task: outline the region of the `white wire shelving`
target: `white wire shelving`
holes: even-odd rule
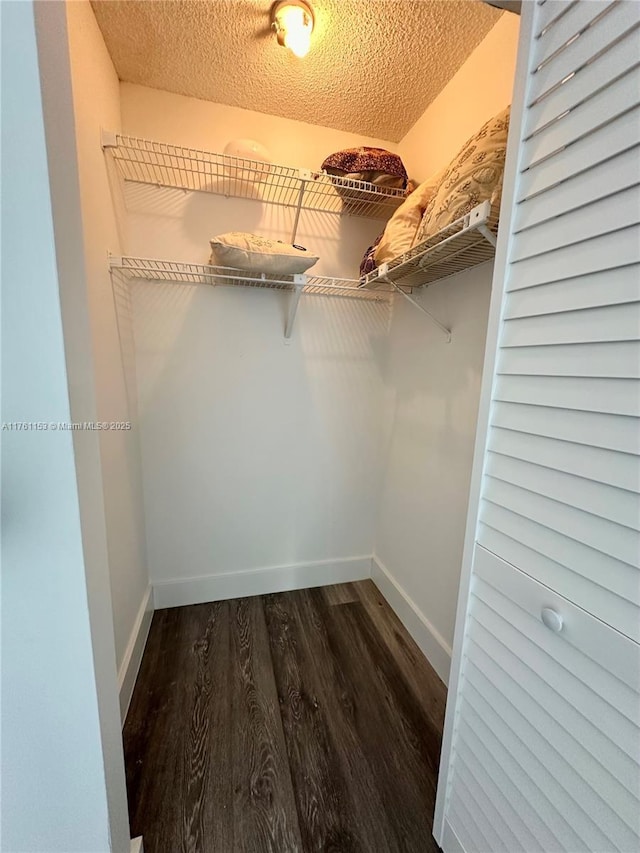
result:
[[[442,230],[391,261],[383,264],[361,279],[360,284],[361,288],[374,288],[391,283],[405,287],[417,288],[430,284],[494,258],[495,253],[498,212],[493,210],[490,201],[485,201]]]
[[[140,279],[149,281],[212,286],[239,286],[289,291],[291,295],[284,335],[286,339],[290,339],[293,331],[299,300],[302,295],[328,296],[379,301],[388,301],[394,289],[391,285],[374,290],[362,290],[359,280],[301,274],[280,276],[262,273],[251,273],[240,269],[182,262],[126,256],[109,256],[109,265],[111,273],[127,280]]]
[[[406,198],[404,190],[332,176],[324,172],[273,164],[103,131],[102,148],[110,153],[117,168],[124,180],[186,190],[207,192],[230,197],[256,200],[269,204],[294,208],[295,214],[291,243],[295,241],[300,212],[306,210],[387,220]]]
[[[413,291],[493,258],[495,254],[497,215],[488,200],[441,231],[397,258],[384,264],[360,279],[337,278],[304,274],[279,276],[263,273],[251,273],[239,269],[165,260],[134,257],[110,257],[110,270],[127,279],[132,279],[218,286],[240,286],[291,291],[291,297],[284,338],[289,339],[292,334],[301,294],[327,295],[351,298],[388,300],[393,293],[398,293],[427,316],[450,342],[452,332],[412,296]]]
[[[485,201],[437,233],[391,261],[384,263],[360,279],[360,289],[376,291],[379,287],[391,288],[428,316],[444,335],[448,343],[451,339],[451,331],[434,317],[425,307],[415,300],[411,294],[414,289],[423,287],[492,259],[495,255],[498,209],[493,210],[490,201]]]
[[[265,203],[293,208],[295,212],[291,239],[294,243],[302,210],[388,219],[405,199],[405,191],[337,177],[317,172],[194,149],[103,131],[102,148],[109,152],[123,180],[179,189],[208,192],[229,197],[258,200]],[[300,298],[303,293],[358,298],[388,299],[395,291],[428,316],[450,342],[452,333],[411,295],[412,291],[494,258],[498,213],[487,201],[415,247],[358,280],[307,275],[277,277],[265,274],[250,274],[243,270],[163,260],[126,257],[110,258],[111,271],[124,277],[197,284],[251,286],[292,291],[292,297],[284,336],[290,339]]]

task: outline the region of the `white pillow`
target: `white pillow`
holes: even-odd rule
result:
[[[316,263],[319,258],[300,246],[288,244],[248,233],[238,232],[230,232],[211,239],[210,243],[212,252],[210,263],[215,266],[231,267],[251,272],[286,275],[291,275],[304,272]]]

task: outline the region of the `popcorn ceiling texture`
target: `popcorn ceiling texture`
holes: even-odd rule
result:
[[[503,13],[476,0],[311,0],[315,21],[311,50],[303,60],[278,45],[270,26],[271,0],[91,0],[94,11],[120,79],[158,89],[359,134],[400,141]]]

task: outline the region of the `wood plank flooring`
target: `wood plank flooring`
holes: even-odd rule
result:
[[[142,834],[146,853],[425,853],[439,850],[431,834],[446,689],[371,581],[363,582],[156,611],[124,730],[125,754],[132,838]]]

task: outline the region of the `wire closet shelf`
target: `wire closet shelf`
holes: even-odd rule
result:
[[[291,339],[301,294],[321,296],[338,296],[362,300],[387,301],[391,298],[392,286],[380,291],[364,291],[359,286],[359,280],[343,279],[303,274],[287,275],[272,275],[264,273],[252,273],[239,269],[173,261],[125,256],[119,257],[109,256],[110,273],[126,283],[133,279],[178,284],[221,286],[244,286],[288,291],[290,295],[284,335],[286,340]]]
[[[391,285],[394,289],[411,290],[425,286],[494,258],[499,210],[487,200],[440,231],[401,255],[380,266],[362,278],[360,284],[362,288],[375,289]]]
[[[110,271],[127,279],[144,279],[153,281],[221,286],[246,286],[291,291],[292,297],[284,338],[290,338],[295,320],[299,300],[302,294],[326,295],[365,299],[389,299],[392,293],[397,292],[428,317],[440,330],[448,342],[452,333],[411,295],[414,290],[494,258],[498,213],[487,200],[442,230],[405,253],[359,279],[337,278],[304,274],[290,275],[276,275],[231,268],[166,260],[131,257],[110,257]]]
[[[256,272],[252,273],[240,269],[158,259],[153,259],[125,256],[110,256],[109,265],[112,272],[116,272],[127,279],[144,279],[149,281],[185,284],[201,284],[213,286],[242,286],[290,291],[299,288],[306,294],[342,296],[359,299],[366,298],[386,299],[394,289],[391,285],[375,291],[362,291],[359,280],[302,274],[288,275],[276,275]]]
[[[387,220],[406,198],[405,190],[333,176],[321,171],[302,169],[132,137],[104,131],[102,137],[102,148],[110,153],[123,180],[181,189],[206,192],[230,197],[256,200],[269,204],[307,210]]]

